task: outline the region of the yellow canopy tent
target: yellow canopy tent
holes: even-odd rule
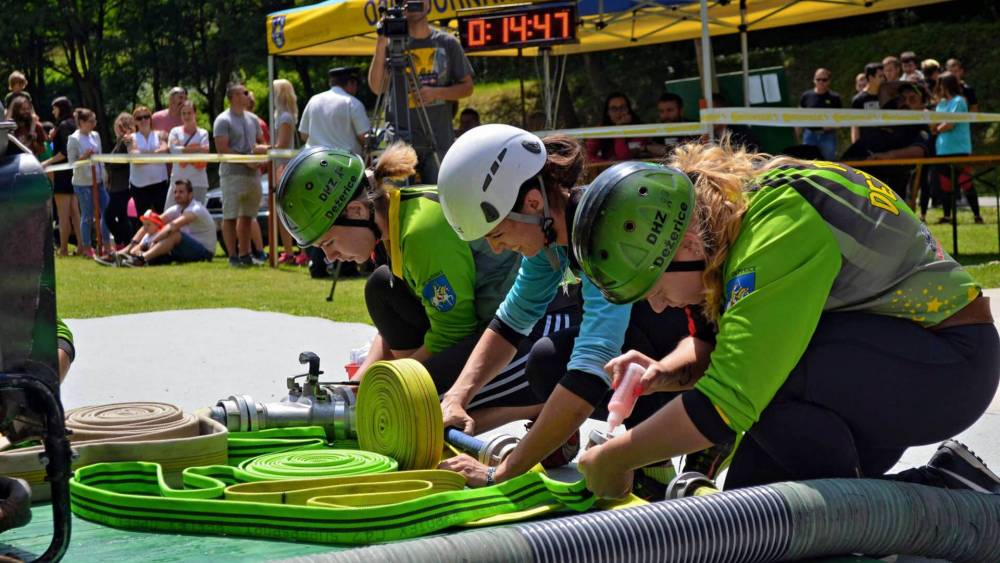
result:
[[[699,38],[703,30],[698,1],[684,0],[580,0],[577,4],[581,23],[578,32],[579,43],[553,46],[550,54],[561,55],[623,48]],[[379,16],[375,0],[329,0],[313,5],[274,13],[267,16],[268,54],[282,56],[370,56],[374,50],[375,28]],[[934,3],[942,0],[769,0],[721,1],[707,2],[707,27],[710,35],[724,35],[740,33],[742,24],[749,31],[874,13]],[[451,19],[465,11],[536,2],[540,0],[432,0],[431,21]],[[517,50],[475,52],[473,56],[517,56]],[[531,48],[523,51],[524,56],[535,56],[539,49]]]
[[[936,3],[941,0],[604,0],[576,0],[579,22],[577,43],[557,45],[543,51],[543,105],[551,127],[552,110],[559,101],[553,96],[549,57],[671,42],[701,37],[702,69],[711,69],[711,51],[710,36],[740,33],[745,90],[748,84],[747,47],[747,31],[771,28],[875,13]],[[273,56],[372,56],[375,44],[375,25],[379,18],[378,5],[384,5],[386,0],[327,0],[313,5],[277,12],[267,16],[269,69],[273,68]],[[461,13],[526,3],[539,3],[545,0],[432,0],[430,20],[438,22],[449,21],[454,27],[454,18]],[[528,48],[520,52],[516,50],[480,51],[469,54],[473,56],[537,56],[539,48]],[[711,108],[711,70],[702,72],[706,103]],[[566,65],[565,59],[555,74],[561,75]]]

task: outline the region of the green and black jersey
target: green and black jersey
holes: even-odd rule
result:
[[[485,328],[516,278],[520,257],[511,251],[495,255],[484,240],[463,242],[450,227],[441,209],[435,187],[416,187],[390,191],[389,220],[389,244],[390,264],[394,275],[404,280],[415,296],[421,300],[431,326],[424,337],[424,346],[432,353],[436,353]]]
[[[807,349],[822,313],[853,311],[904,318],[927,327],[937,324],[974,300],[982,291],[967,272],[945,252],[926,227],[887,185],[862,171],[828,161],[779,166],[760,175],[749,194],[749,205],[723,270],[724,311],[719,320],[719,332],[709,368],[695,388],[709,400],[728,427],[738,432],[750,429]]]

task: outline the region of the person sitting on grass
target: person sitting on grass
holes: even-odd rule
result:
[[[125,248],[110,259],[99,260],[100,264],[133,267],[173,262],[211,261],[216,243],[215,225],[207,209],[194,198],[194,192],[191,182],[185,179],[176,181],[173,190],[174,199],[177,203],[159,216],[154,213],[147,213],[142,217],[143,225]]]

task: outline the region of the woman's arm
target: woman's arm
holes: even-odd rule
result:
[[[161,132],[157,132],[157,136],[158,144],[156,149],[151,152],[156,153],[165,153],[169,152],[169,148],[167,144],[167,140],[165,135]]]
[[[281,149],[292,148],[292,141],[294,132],[294,128],[292,124],[287,122],[285,122],[280,125],[276,136],[275,147]]]
[[[71,136],[67,141],[67,159],[69,163],[73,163],[79,160],[81,152],[81,148],[77,139]]]
[[[558,448],[575,433],[593,411],[593,406],[585,400],[561,385],[557,385],[538,417],[525,436],[511,453],[496,469],[493,477],[496,482],[501,482],[525,473],[546,456]],[[443,461],[438,468],[459,472],[465,476],[469,486],[477,487],[486,485],[487,467],[467,455],[461,455]]]
[[[445,427],[454,426],[469,434],[475,434],[475,423],[465,410],[478,391],[496,376],[514,357],[517,349],[506,339],[492,329],[488,328],[477,343],[457,380],[442,398],[442,407]]]
[[[194,135],[203,137],[203,142],[199,143],[194,140],[183,148],[182,152],[187,153],[208,153],[210,149],[207,132],[200,130]]]
[[[634,428],[600,446],[592,447],[583,452],[578,463],[578,468],[585,478],[589,489],[598,496],[608,498],[622,498],[629,492],[631,484],[631,472],[643,466],[679,455],[704,449],[713,444],[696,427],[688,415],[680,397],[676,397],[660,410]]]

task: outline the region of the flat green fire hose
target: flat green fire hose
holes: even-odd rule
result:
[[[185,468],[182,488],[173,488],[164,480],[161,465],[147,462],[100,463],[77,469],[70,483],[73,513],[84,518],[119,528],[178,533],[219,534],[321,543],[364,544],[413,538],[457,525],[482,525],[519,520],[554,510],[586,511],[596,502],[582,481],[567,484],[533,471],[492,487],[466,490],[464,478],[458,473],[432,469],[440,461],[443,448],[442,416],[433,382],[421,364],[408,360],[375,363],[366,374],[358,394],[357,415],[360,450],[327,449],[322,428],[293,428],[229,434],[229,459],[232,464]]]

